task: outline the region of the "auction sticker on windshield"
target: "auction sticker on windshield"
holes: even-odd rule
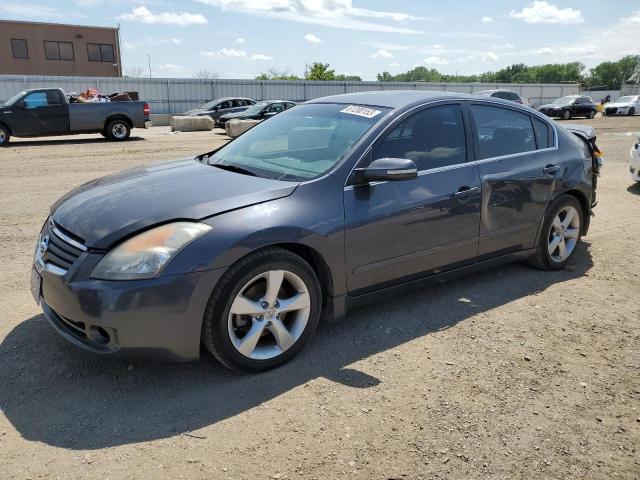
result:
[[[351,106],[344,108],[339,112],[344,113],[351,114],[361,116],[367,118],[372,118],[381,113],[381,111],[366,107],[360,106],[351,105]]]

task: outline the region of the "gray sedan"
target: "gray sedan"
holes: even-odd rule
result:
[[[497,264],[524,259],[545,270],[562,269],[571,259],[583,234],[587,234],[595,193],[596,158],[595,133],[579,137],[538,113],[509,101],[459,94],[401,91],[352,94],[317,99],[297,106],[263,122],[221,148],[193,158],[118,173],[85,184],[54,203],[37,241],[31,289],[53,328],[72,344],[100,355],[185,360],[198,359],[202,345],[222,363],[235,370],[263,370],[277,366],[294,356],[311,338],[320,320],[339,320],[354,306]]]

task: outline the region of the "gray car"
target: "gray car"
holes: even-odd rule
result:
[[[122,172],[89,182],[56,201],[37,241],[31,288],[53,328],[71,343],[97,354],[185,361],[199,358],[202,345],[225,365],[235,370],[264,370],[290,359],[309,341],[320,321],[341,319],[351,307],[505,262],[525,260],[544,270],[560,270],[570,261],[589,225],[597,171],[595,133],[580,138],[535,111],[504,100],[459,94],[398,91],[349,94],[317,99],[297,106],[265,121],[217,150],[192,158]]]
[[[240,113],[256,103],[253,99],[237,97],[225,97],[213,100],[204,104],[198,108],[190,110],[183,114],[187,116],[208,116],[214,120],[216,124],[220,116],[232,113]]]

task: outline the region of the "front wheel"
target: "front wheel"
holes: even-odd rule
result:
[[[314,271],[301,257],[285,249],[273,247],[254,252],[232,266],[223,276],[215,287],[206,309],[202,329],[202,343],[224,366],[237,371],[260,371],[276,367],[293,357],[311,338],[318,324],[322,307],[322,298],[320,284]]]
[[[129,124],[124,120],[117,119],[119,120],[114,120],[109,123],[106,129],[107,138],[116,141],[120,141],[127,140],[129,137],[131,132],[131,128]]]
[[[590,119],[593,119],[595,117],[596,113],[596,112],[597,111],[593,110],[591,111],[590,111],[587,117]]]
[[[565,194],[555,199],[549,207],[545,216],[537,251],[531,261],[532,265],[543,270],[558,270],[564,268],[574,254],[581,237],[581,227],[583,223],[583,213],[581,203],[571,195]]]
[[[560,117],[564,120],[568,120],[571,119],[571,114],[570,110],[564,110],[562,113],[562,117]]]
[[[7,127],[0,125],[0,147],[2,147],[8,145],[10,140],[10,133]]]
[[[633,107],[631,107],[628,112],[628,115],[631,116],[635,115],[635,108]]]

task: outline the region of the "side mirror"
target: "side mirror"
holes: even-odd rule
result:
[[[273,111],[269,112],[263,112],[263,116],[265,117],[269,117],[273,116],[278,112],[274,112]]]
[[[356,184],[362,184],[377,181],[396,181],[411,180],[417,178],[417,167],[413,160],[396,158],[381,158],[375,160],[365,168],[359,168],[355,170],[355,174]]]

